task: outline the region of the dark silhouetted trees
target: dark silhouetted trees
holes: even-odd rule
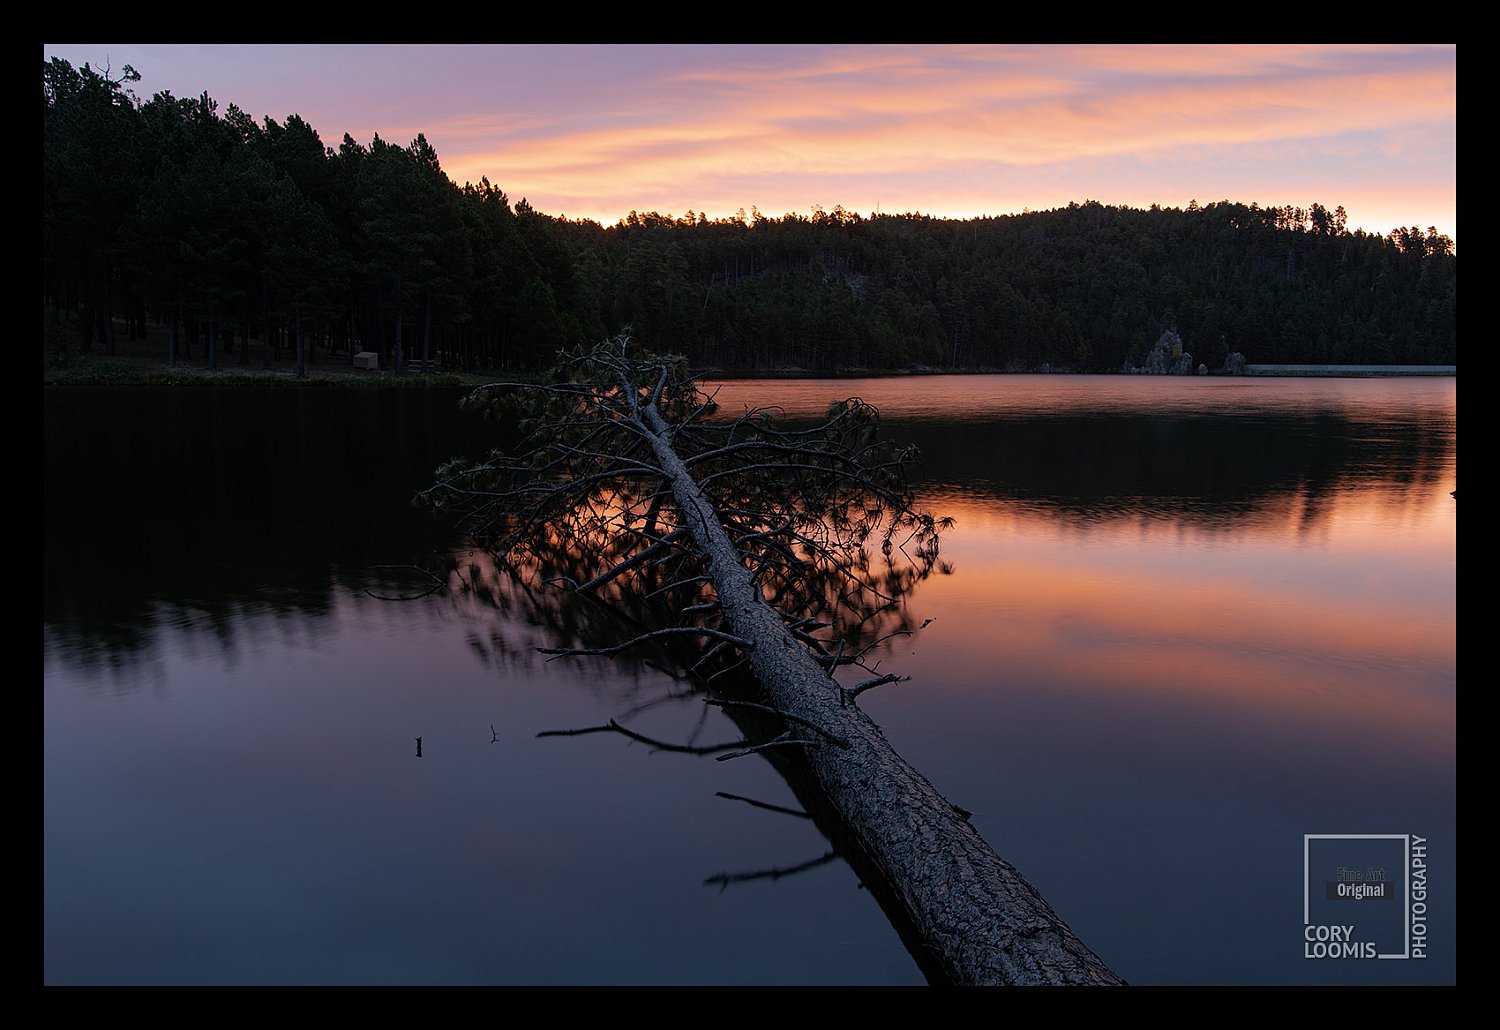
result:
[[[418,357],[424,369],[544,369],[559,351],[625,330],[684,353],[695,365],[753,370],[789,366],[815,371],[899,368],[1112,371],[1143,365],[1164,330],[1173,329],[1196,359],[1217,370],[1237,351],[1253,362],[1456,363],[1455,246],[1435,229],[1400,228],[1387,237],[1349,230],[1343,207],[1262,207],[1226,201],[1141,211],[1088,201],[1049,211],[955,221],[916,214],[860,216],[841,207],[773,218],[757,210],[729,218],[632,212],[614,226],[550,217],[485,180],[457,187],[422,134],[404,147],[376,137],[367,148],[346,135],[335,150],[298,114],[258,122],[232,104],[222,113],[211,97],[136,99],[134,70],[117,77],[55,59],[44,64],[44,286],[46,302],[88,349],[97,338],[110,353],[119,325],[136,338],[157,325],[169,362],[188,355],[214,363],[235,347],[242,362],[257,344],[266,363],[287,348],[310,359],[376,349],[397,372]]]

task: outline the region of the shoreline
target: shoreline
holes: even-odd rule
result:
[[[290,367],[252,367],[230,362],[211,370],[201,364],[184,362],[170,367],[164,361],[134,356],[81,358],[64,365],[43,366],[43,386],[228,386],[353,388],[473,387],[496,381],[542,382],[546,374],[496,371],[488,373],[434,372],[408,373],[399,376],[390,371],[358,369],[344,364],[308,364],[306,377],[298,378]],[[951,369],[911,367],[900,369],[863,369],[813,370],[800,368],[752,369],[695,369],[696,378],[716,380],[785,380],[901,378],[935,376],[1022,375],[1072,376],[1077,375],[1133,376],[1124,372],[1079,373],[1056,370],[1028,372],[982,367]],[[1178,376],[1153,378],[1456,378],[1456,366],[1250,366],[1243,376],[1230,376],[1219,370],[1205,376]]]

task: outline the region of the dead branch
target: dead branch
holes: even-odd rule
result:
[[[909,677],[892,674],[886,674],[862,682],[850,688],[846,688],[846,694],[850,700],[856,698],[863,692],[885,684],[906,681]]]
[[[818,733],[831,743],[841,747],[848,747],[847,741],[830,733],[817,724],[798,716],[783,712],[773,707],[752,702],[713,698],[704,698],[704,704],[722,707],[738,707],[756,710],[771,714],[786,721],[793,722],[807,727]]]
[[[434,586],[419,594],[395,596],[377,595],[365,587],[364,593],[373,598],[386,601],[406,601],[418,599],[428,596],[446,587],[447,583],[427,570],[415,565],[377,565],[369,566],[370,570],[382,570],[397,569],[417,572],[426,576],[434,581]]]
[[[811,815],[804,811],[764,802],[738,795],[720,791],[716,792],[716,796],[730,800],[735,800],[743,802],[757,808],[806,819],[812,819]]]
[[[794,737],[787,731],[769,741],[717,756],[715,760],[721,762],[744,757],[771,749],[782,747],[808,747],[820,745],[820,741]]]
[[[539,648],[538,652],[556,657],[581,656],[603,656],[610,657],[653,640],[679,636],[705,636],[732,644],[747,651],[754,645],[744,638],[710,628],[689,626],[664,628],[644,633],[620,644],[608,647],[588,648]]]
[[[923,969],[935,964],[957,983],[1121,983],[1069,929],[1026,880],[988,846],[960,812],[896,751],[850,697],[899,677],[877,675],[848,690],[831,678],[839,666],[858,665],[881,643],[912,632],[900,601],[938,567],[938,538],[951,522],[917,509],[904,472],[916,453],[880,438],[875,410],[856,398],[834,405],[818,425],[787,428],[769,410],[753,410],[729,421],[709,421],[712,409],[677,357],[643,353],[624,337],[564,356],[559,372],[570,382],[480,389],[465,403],[489,411],[519,406],[530,451],[471,464],[448,463],[422,499],[460,518],[486,547],[546,579],[594,586],[583,593],[620,608],[660,601],[667,615],[641,620],[647,625],[686,620],[688,624],[643,630],[621,644],[544,649],[551,655],[615,655],[648,642],[672,642],[674,655],[707,684],[737,667],[753,672],[773,713],[791,727],[771,740],[703,750],[651,740],[615,723],[579,732],[617,732],[660,749],[716,754],[719,760],[791,748],[882,882],[919,938]]]
[[[563,730],[551,730],[538,732],[536,737],[567,737],[609,732],[620,734],[634,741],[648,745],[655,751],[661,751],[699,755],[709,755],[741,748],[749,742],[744,741],[715,745],[678,745],[652,738],[632,730],[612,719],[607,723],[600,726]]]
[[[722,891],[731,883],[746,882],[763,879],[776,880],[828,864],[838,857],[835,851],[830,850],[820,857],[796,865],[739,873],[719,873],[704,880],[705,885],[719,884]]]

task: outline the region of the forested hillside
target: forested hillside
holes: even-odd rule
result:
[[[1114,371],[1142,363],[1164,329],[1175,329],[1194,360],[1219,369],[1233,351],[1253,362],[1457,363],[1453,241],[1434,230],[1401,229],[1387,237],[1346,230],[1343,208],[1262,207],[1224,201],[1180,209],[1135,210],[1086,202],[1050,211],[957,221],[914,214],[863,216],[842,210],[716,218],[633,213],[615,226],[550,217],[488,182],[455,186],[423,135],[403,147],[376,137],[367,147],[348,136],[332,148],[298,115],[261,120],[209,98],[135,97],[130,66],[119,79],[56,59],[44,64],[44,291],[50,339],[66,329],[90,349],[113,354],[118,334],[162,336],[168,360],[267,361],[302,352],[344,362],[359,349],[380,352],[383,367],[400,370],[415,359],[463,370],[545,368],[562,346],[594,342],[628,327],[655,348],[681,350],[697,365],[739,369],[972,368]]]

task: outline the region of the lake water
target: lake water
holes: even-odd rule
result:
[[[471,586],[398,603],[429,584],[397,568],[454,553],[448,531],[407,502],[447,456],[482,453],[503,431],[461,419],[455,391],[49,389],[45,394],[44,751],[44,977],[47,983],[628,984],[902,984],[923,978],[872,898],[811,822],[719,797],[720,792],[795,808],[791,790],[770,765],[657,751],[612,733],[538,738],[538,732],[619,722],[656,739],[707,744],[738,739],[739,730],[669,677],[640,663],[546,662],[534,649],[589,634],[582,614],[495,577],[479,556],[456,553]],[[889,648],[882,668],[913,677],[861,698],[898,750],[948,795],[1106,962],[1133,983],[1446,983],[1455,980],[1456,390],[1455,380],[1277,380],[1009,376],[723,383],[722,409],[773,403],[800,417],[855,394],[881,408],[889,435],[921,446],[916,485],[923,504],[958,521],[941,546],[952,573],[924,581],[907,600],[908,617],[929,627]],[[1381,940],[1401,929],[1403,900],[1323,903],[1320,866],[1339,856],[1396,874],[1391,841],[1304,840],[1304,835],[1416,835],[1428,866],[1423,960],[1307,959],[1303,908]],[[719,874],[803,870],[728,882]]]

